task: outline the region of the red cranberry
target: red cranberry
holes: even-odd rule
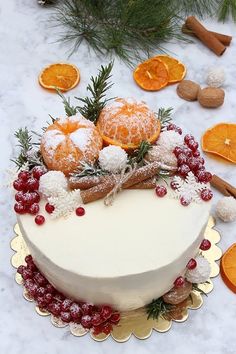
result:
[[[211,173],[206,171],[205,173],[205,177],[206,183],[209,183],[210,182],[212,178],[212,174]]]
[[[39,204],[35,203],[31,205],[30,206],[28,209],[29,214],[34,215],[36,215],[38,213],[40,208],[39,209]]]
[[[55,208],[54,206],[48,203],[45,205],[45,210],[48,211],[46,212],[50,214],[53,213],[53,212]]]
[[[207,183],[206,180],[207,182],[207,178],[206,171],[201,169],[200,171],[199,169],[196,173],[196,177],[197,177],[199,182]]]
[[[41,286],[42,287],[38,287],[37,292],[37,296],[42,297],[46,294],[46,289],[45,288]]]
[[[26,170],[22,170],[20,173],[19,171],[18,178],[24,181],[27,181],[30,177],[30,172]]]
[[[176,127],[175,131],[179,134],[182,135],[182,129],[180,127]]]
[[[198,170],[201,166],[201,165],[197,158],[192,157],[190,158],[189,159],[187,163],[191,170],[194,171]]]
[[[18,179],[14,181],[13,184],[14,189],[18,191],[24,191],[26,187],[26,182],[21,179]]]
[[[40,226],[41,225],[45,222],[45,219],[43,215],[37,215],[35,218],[35,223]]]
[[[185,280],[182,276],[178,276],[180,277],[176,278],[175,282],[174,280],[174,285],[176,288],[181,287],[184,285],[185,281]]]
[[[192,157],[192,151],[188,148],[183,148],[182,150],[182,154],[183,152],[186,156],[188,158]]]
[[[47,293],[54,294],[56,290],[55,289],[51,284],[47,284],[46,287],[46,289]]]
[[[33,272],[32,271],[28,269],[24,269],[22,273],[22,277],[24,280],[28,279],[32,279],[33,277]]]
[[[199,157],[200,156],[200,152],[201,151],[197,150],[193,152],[193,157]]]
[[[15,202],[14,208],[15,212],[19,214],[24,214],[26,211],[26,209],[24,205],[23,206],[21,202],[17,202],[16,204]]]
[[[67,323],[69,323],[71,320],[71,316],[70,312],[62,311],[60,314],[61,320]]]
[[[83,315],[91,315],[93,311],[94,307],[94,305],[89,303],[83,303],[81,307],[82,309]]]
[[[53,295],[50,293],[46,293],[44,296],[44,300],[46,304],[48,304],[52,303],[53,299]]]
[[[174,190],[176,190],[178,187],[177,183],[173,180],[170,182],[170,187]]]
[[[92,319],[90,315],[83,315],[81,318],[81,325],[85,328],[89,328],[87,329],[91,328],[92,324]]]
[[[22,275],[24,270],[26,269],[26,267],[22,265],[21,265],[17,268],[17,272]]]
[[[53,302],[51,303],[47,306],[48,311],[52,313],[55,316],[59,316],[61,311],[61,308],[60,303],[56,302],[57,303]]]
[[[206,250],[210,249],[211,245],[211,242],[208,240],[206,239],[202,239],[204,240],[202,241],[200,246],[199,248],[204,251],[208,251]]]
[[[107,305],[103,305],[100,312],[101,317],[105,320],[109,319],[111,316],[113,311],[111,307]]]
[[[45,277],[39,272],[37,272],[34,276],[34,281],[40,286],[45,286],[47,283],[47,281]]]
[[[76,303],[72,303],[72,305],[70,307],[70,313],[73,320],[77,320],[81,318],[82,314],[82,311],[80,306],[78,306],[80,305]]]
[[[65,300],[65,296],[62,294],[56,291],[56,294],[54,295],[54,299],[58,301],[56,302],[59,302],[61,303]]]
[[[103,328],[102,332],[107,335],[111,333],[110,332],[112,331],[112,325],[110,323],[106,323],[103,327]]]
[[[179,166],[185,164],[186,164],[187,160],[187,158],[185,154],[184,153],[180,153],[177,158],[177,161]]]
[[[33,204],[34,200],[34,195],[33,197],[32,193],[27,192],[26,191],[22,197],[22,204],[27,205],[27,206]]]
[[[24,192],[22,191],[20,191],[16,193],[15,196],[15,200],[18,202],[22,202],[24,194]]]
[[[188,146],[192,151],[196,151],[198,148],[198,143],[196,141],[192,140],[190,140],[187,145],[188,145]]]
[[[188,165],[185,164],[181,165],[178,169],[178,173],[181,175],[179,176],[186,177],[190,171],[190,169]]]
[[[104,320],[99,313],[94,313],[96,314],[93,314],[91,321],[93,326],[97,326],[104,322]]]
[[[175,130],[176,129],[176,125],[172,123],[168,125],[167,128],[168,132],[170,130]]]
[[[85,209],[82,207],[78,207],[76,210],[76,215],[79,216],[83,216],[85,213]]]
[[[163,197],[167,194],[167,190],[165,186],[157,185],[155,191],[156,191],[156,195],[159,197]]]
[[[61,306],[62,311],[65,311],[69,310],[69,309],[72,304],[72,300],[66,298],[62,303]]]
[[[40,166],[36,166],[31,170],[33,171],[31,171],[34,178],[39,179],[40,179],[41,176],[46,173],[46,172],[45,168],[44,168]]]
[[[192,270],[196,268],[197,264],[196,260],[192,258],[193,259],[188,260],[190,261],[188,262],[186,267],[188,268],[186,269]]]
[[[173,152],[176,157],[178,157],[180,153],[181,154],[182,153],[182,149],[181,148],[177,146],[177,147],[174,148]]]
[[[194,138],[191,134],[187,134],[186,136],[185,134],[184,141],[187,145],[190,140],[194,140]]]
[[[31,194],[33,202],[34,203],[39,203],[40,199],[40,196],[38,192],[36,191],[32,192]]]
[[[44,297],[39,296],[38,298],[37,296],[37,303],[40,309],[44,309],[46,305],[45,300],[44,302]]]
[[[213,195],[212,191],[209,189],[203,189],[201,192],[201,197],[203,201],[208,201],[212,199]]]
[[[38,288],[37,284],[33,283],[33,284],[28,286],[27,291],[28,289],[29,295],[30,295],[35,298],[37,293]]]
[[[120,320],[120,313],[116,312],[114,312],[111,316],[109,320],[111,322],[115,324],[117,324]]]
[[[28,192],[29,191],[34,191],[38,190],[39,186],[39,182],[36,178],[32,178],[32,177],[28,180],[27,185]]]
[[[186,206],[188,206],[191,202],[191,200],[186,198],[182,196],[181,195],[180,200],[181,205]]]
[[[31,255],[27,255],[25,258],[25,261],[27,264],[32,262],[33,260],[32,256]]]

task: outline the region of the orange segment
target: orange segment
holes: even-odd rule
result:
[[[47,89],[53,89],[54,91],[55,87],[56,87],[62,91],[67,91],[73,88],[79,83],[80,79],[80,75],[79,70],[75,65],[64,63],[55,63],[57,64],[52,64],[47,67],[43,69],[39,76],[39,82],[41,86]]]
[[[221,260],[220,269],[222,278],[225,283],[232,291],[236,293],[236,243],[234,243],[224,254]]]
[[[148,60],[138,65],[133,74],[134,79],[138,85],[142,88],[146,90],[153,91],[159,90],[167,85],[169,81],[169,77],[168,68],[166,64],[160,60],[156,58],[151,59],[153,60]]]
[[[175,83],[180,81],[183,80],[186,74],[186,68],[183,63],[182,63],[176,59],[166,55],[159,55],[149,60],[157,59],[161,60],[163,62],[167,65],[169,73],[169,83]]]
[[[97,127],[102,137],[105,144],[117,145],[127,150],[138,148],[141,142],[145,140],[146,141],[152,142],[156,141],[160,133],[161,127],[160,121],[156,117],[154,113],[148,107],[144,102],[137,102],[131,99],[127,100],[119,98],[115,100],[114,103],[107,105],[101,112],[97,123]]]
[[[220,156],[236,164],[236,124],[230,123],[220,123],[207,130],[202,137],[202,147],[203,151],[212,153]]]

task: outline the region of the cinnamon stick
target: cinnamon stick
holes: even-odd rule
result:
[[[236,188],[231,185],[227,182],[216,175],[213,175],[210,183],[212,187],[216,188],[216,189],[224,195],[227,196],[231,196],[235,198],[236,198]]]
[[[229,46],[232,40],[232,36],[227,35],[208,30],[208,32],[212,34],[225,46]],[[182,27],[182,32],[191,36],[196,37],[195,33],[187,27],[186,22]]]
[[[151,178],[147,179],[143,181],[133,185],[134,186],[130,186],[129,189],[154,189],[156,186],[156,178]]]
[[[94,201],[104,198],[113,188],[115,184],[115,180],[111,178],[106,178],[108,179],[104,182],[91,188],[84,190],[81,191],[81,197],[84,204],[87,204]]]
[[[69,180],[69,185],[70,189],[76,189],[85,190],[95,186],[102,183],[106,181],[108,176],[84,176],[86,177],[74,178],[76,177],[71,177]]]
[[[220,56],[225,52],[226,48],[220,41],[203,26],[194,16],[189,16],[186,20],[186,25],[195,35],[197,37],[210,49],[217,55]]]

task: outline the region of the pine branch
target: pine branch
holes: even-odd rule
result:
[[[160,317],[165,317],[165,313],[166,314],[171,310],[173,306],[170,304],[165,303],[162,297],[159,298],[154,300],[153,299],[151,303],[146,306],[146,309],[148,317],[147,318],[157,319]]]
[[[72,106],[70,103],[70,97],[66,98],[58,88],[55,88],[57,92],[57,93],[61,98],[64,106],[65,112],[68,117],[71,116],[75,115],[77,112],[77,111],[76,107]],[[54,123],[53,119],[55,119],[51,117],[53,122]]]
[[[225,22],[230,16],[231,15],[235,23],[236,21],[236,0],[222,0],[219,5],[218,12],[218,17],[219,21]]]
[[[91,84],[87,85],[87,90],[91,95],[91,97],[80,98],[74,97],[85,105],[83,106],[77,106],[76,108],[82,115],[84,117],[90,120],[95,123],[97,120],[101,111],[105,106],[107,102],[111,100],[111,98],[107,99],[106,96],[106,92],[111,88],[113,84],[108,81],[111,77],[111,73],[113,66],[113,62],[110,62],[106,67],[102,66],[97,76],[95,77],[91,77]]]

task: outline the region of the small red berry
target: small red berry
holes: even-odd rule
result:
[[[70,306],[71,306],[73,301],[67,298],[62,302],[61,307],[62,311],[66,311],[69,310]]]
[[[192,258],[193,259],[188,260],[190,261],[188,262],[186,267],[188,268],[186,269],[192,270],[196,268],[197,264],[196,260]]]
[[[23,265],[20,265],[17,269],[17,273],[21,274],[22,275],[24,270],[27,268]]]
[[[24,280],[28,279],[32,279],[33,277],[33,272],[32,271],[28,269],[24,269],[22,273],[22,277]]]
[[[207,178],[206,171],[204,169],[200,169],[202,170],[198,170],[196,173],[196,176],[199,182],[201,182],[208,183],[206,182]]]
[[[47,308],[49,312],[50,311],[54,316],[59,316],[61,311],[61,308],[60,303],[56,302],[57,303],[53,302],[49,304]]]
[[[76,210],[76,214],[77,216],[81,216],[85,215],[85,209],[82,207],[78,207]]]
[[[85,328],[89,328],[87,329],[91,328],[92,324],[92,319],[90,315],[83,315],[81,318],[81,325]]]
[[[173,180],[170,182],[170,187],[174,190],[176,190],[178,187],[177,183]]]
[[[191,202],[191,200],[190,199],[186,199],[186,198],[182,196],[181,195],[180,200],[181,205],[186,206],[188,206]]]
[[[46,289],[45,288],[41,286],[42,287],[38,287],[37,292],[37,297],[43,297],[46,293]]]
[[[47,284],[46,287],[46,289],[47,293],[54,294],[56,290],[55,289],[51,284]]]
[[[116,312],[114,312],[111,316],[109,320],[111,322],[115,324],[117,324],[120,320],[120,313]]]
[[[35,218],[35,223],[40,226],[41,225],[45,222],[45,219],[43,215],[37,215]]]
[[[50,214],[53,213],[53,212],[55,209],[56,208],[52,205],[48,203],[45,205],[45,210],[48,211],[46,212]]]
[[[28,209],[29,214],[34,215],[38,214],[39,210],[40,209],[38,204],[36,203],[35,203],[31,205],[30,206]]]
[[[206,250],[210,249],[211,245],[211,242],[207,239],[203,239],[203,241],[202,241],[200,246],[199,248],[204,251],[208,251]]]
[[[192,152],[189,148],[185,147],[183,148],[182,149],[182,154],[183,152],[186,156],[188,158],[192,157]]]
[[[187,160],[187,156],[183,153],[180,153],[177,158],[178,165],[180,166],[184,164],[186,164]]]
[[[184,141],[187,145],[190,140],[194,140],[194,138],[191,134],[187,134],[186,136],[185,134]]]
[[[38,192],[36,191],[32,192],[31,191],[31,195],[32,197],[33,203],[39,203],[40,199],[40,196]]]
[[[44,298],[45,303],[48,304],[52,303],[53,299],[53,295],[50,293],[45,293]]]
[[[16,204],[15,202],[14,208],[15,212],[19,214],[24,214],[26,212],[26,208],[25,207],[21,202],[17,202]]]
[[[70,307],[70,313],[73,320],[79,320],[81,317],[83,313],[82,314],[82,310],[80,306],[78,306],[80,305],[76,303],[72,303],[72,305]]]
[[[188,165],[185,164],[181,165],[178,169],[178,173],[181,175],[179,176],[186,177],[190,171],[190,169]]]
[[[33,284],[28,286],[27,289],[30,295],[35,298],[37,293],[38,285],[34,283]]]
[[[182,135],[182,129],[180,127],[176,127],[175,130],[178,134]]]
[[[170,130],[175,130],[176,129],[176,125],[172,123],[168,125],[167,128],[168,132]]]
[[[31,255],[27,255],[25,258],[25,261],[27,264],[32,262],[33,260],[32,256]]]
[[[156,195],[159,197],[163,197],[167,194],[167,190],[165,186],[157,185],[155,191],[156,191]]]
[[[174,154],[177,158],[181,152],[182,154],[182,149],[180,147],[176,146],[173,151]]]
[[[35,178],[31,177],[27,182],[27,187],[28,191],[33,191],[31,192],[38,190],[39,186],[39,181]]]
[[[22,197],[22,204],[26,205],[27,206],[28,206],[34,203],[34,195],[31,195],[33,194],[29,192],[25,192]]]
[[[187,165],[188,163],[189,168],[193,171],[195,171],[199,169],[201,165],[198,160],[197,158],[191,157],[188,160]]]
[[[197,150],[199,145],[198,144],[196,141],[192,140],[190,140],[187,145],[188,145],[188,146],[192,151],[196,151]]]
[[[102,306],[100,314],[103,319],[106,320],[110,318],[112,314],[113,311],[111,307],[107,305],[103,305],[105,306]]]
[[[82,309],[83,315],[91,315],[93,311],[94,307],[94,305],[89,303],[83,303],[81,307]]]
[[[36,166],[31,170],[33,171],[31,171],[34,178],[39,179],[40,179],[41,176],[46,173],[46,169],[40,166]]]
[[[15,196],[15,200],[18,202],[22,202],[24,194],[24,192],[22,191],[20,191],[16,193]]]
[[[18,191],[24,191],[26,187],[26,185],[25,181],[22,180],[22,179],[18,179],[14,181],[13,184],[14,189]]]
[[[212,199],[213,195],[212,191],[209,189],[204,189],[200,192],[202,193],[200,194],[203,201],[208,201]]]
[[[175,282],[174,280],[174,285],[176,288],[181,287],[184,285],[185,281],[185,280],[182,276],[178,276],[180,277],[176,278]]]
[[[34,276],[34,281],[40,286],[46,286],[47,282],[48,283],[46,278],[39,272],[37,272]]]
[[[91,321],[93,326],[99,326],[102,322],[103,324],[104,320],[99,313],[94,313],[92,316],[92,317]]]
[[[25,170],[23,170],[19,172],[18,177],[20,179],[24,181],[27,181],[30,177],[30,172]]]
[[[69,323],[71,320],[71,316],[70,312],[62,311],[60,314],[61,320],[67,323]]]
[[[106,323],[103,327],[103,328],[102,332],[107,335],[111,333],[110,332],[112,331],[112,325],[110,323]]]
[[[212,178],[212,174],[211,173],[206,171],[205,173],[205,177],[206,183],[209,183],[210,182]]]
[[[197,150],[193,152],[193,157],[199,157],[200,156],[200,152],[201,151]]]

